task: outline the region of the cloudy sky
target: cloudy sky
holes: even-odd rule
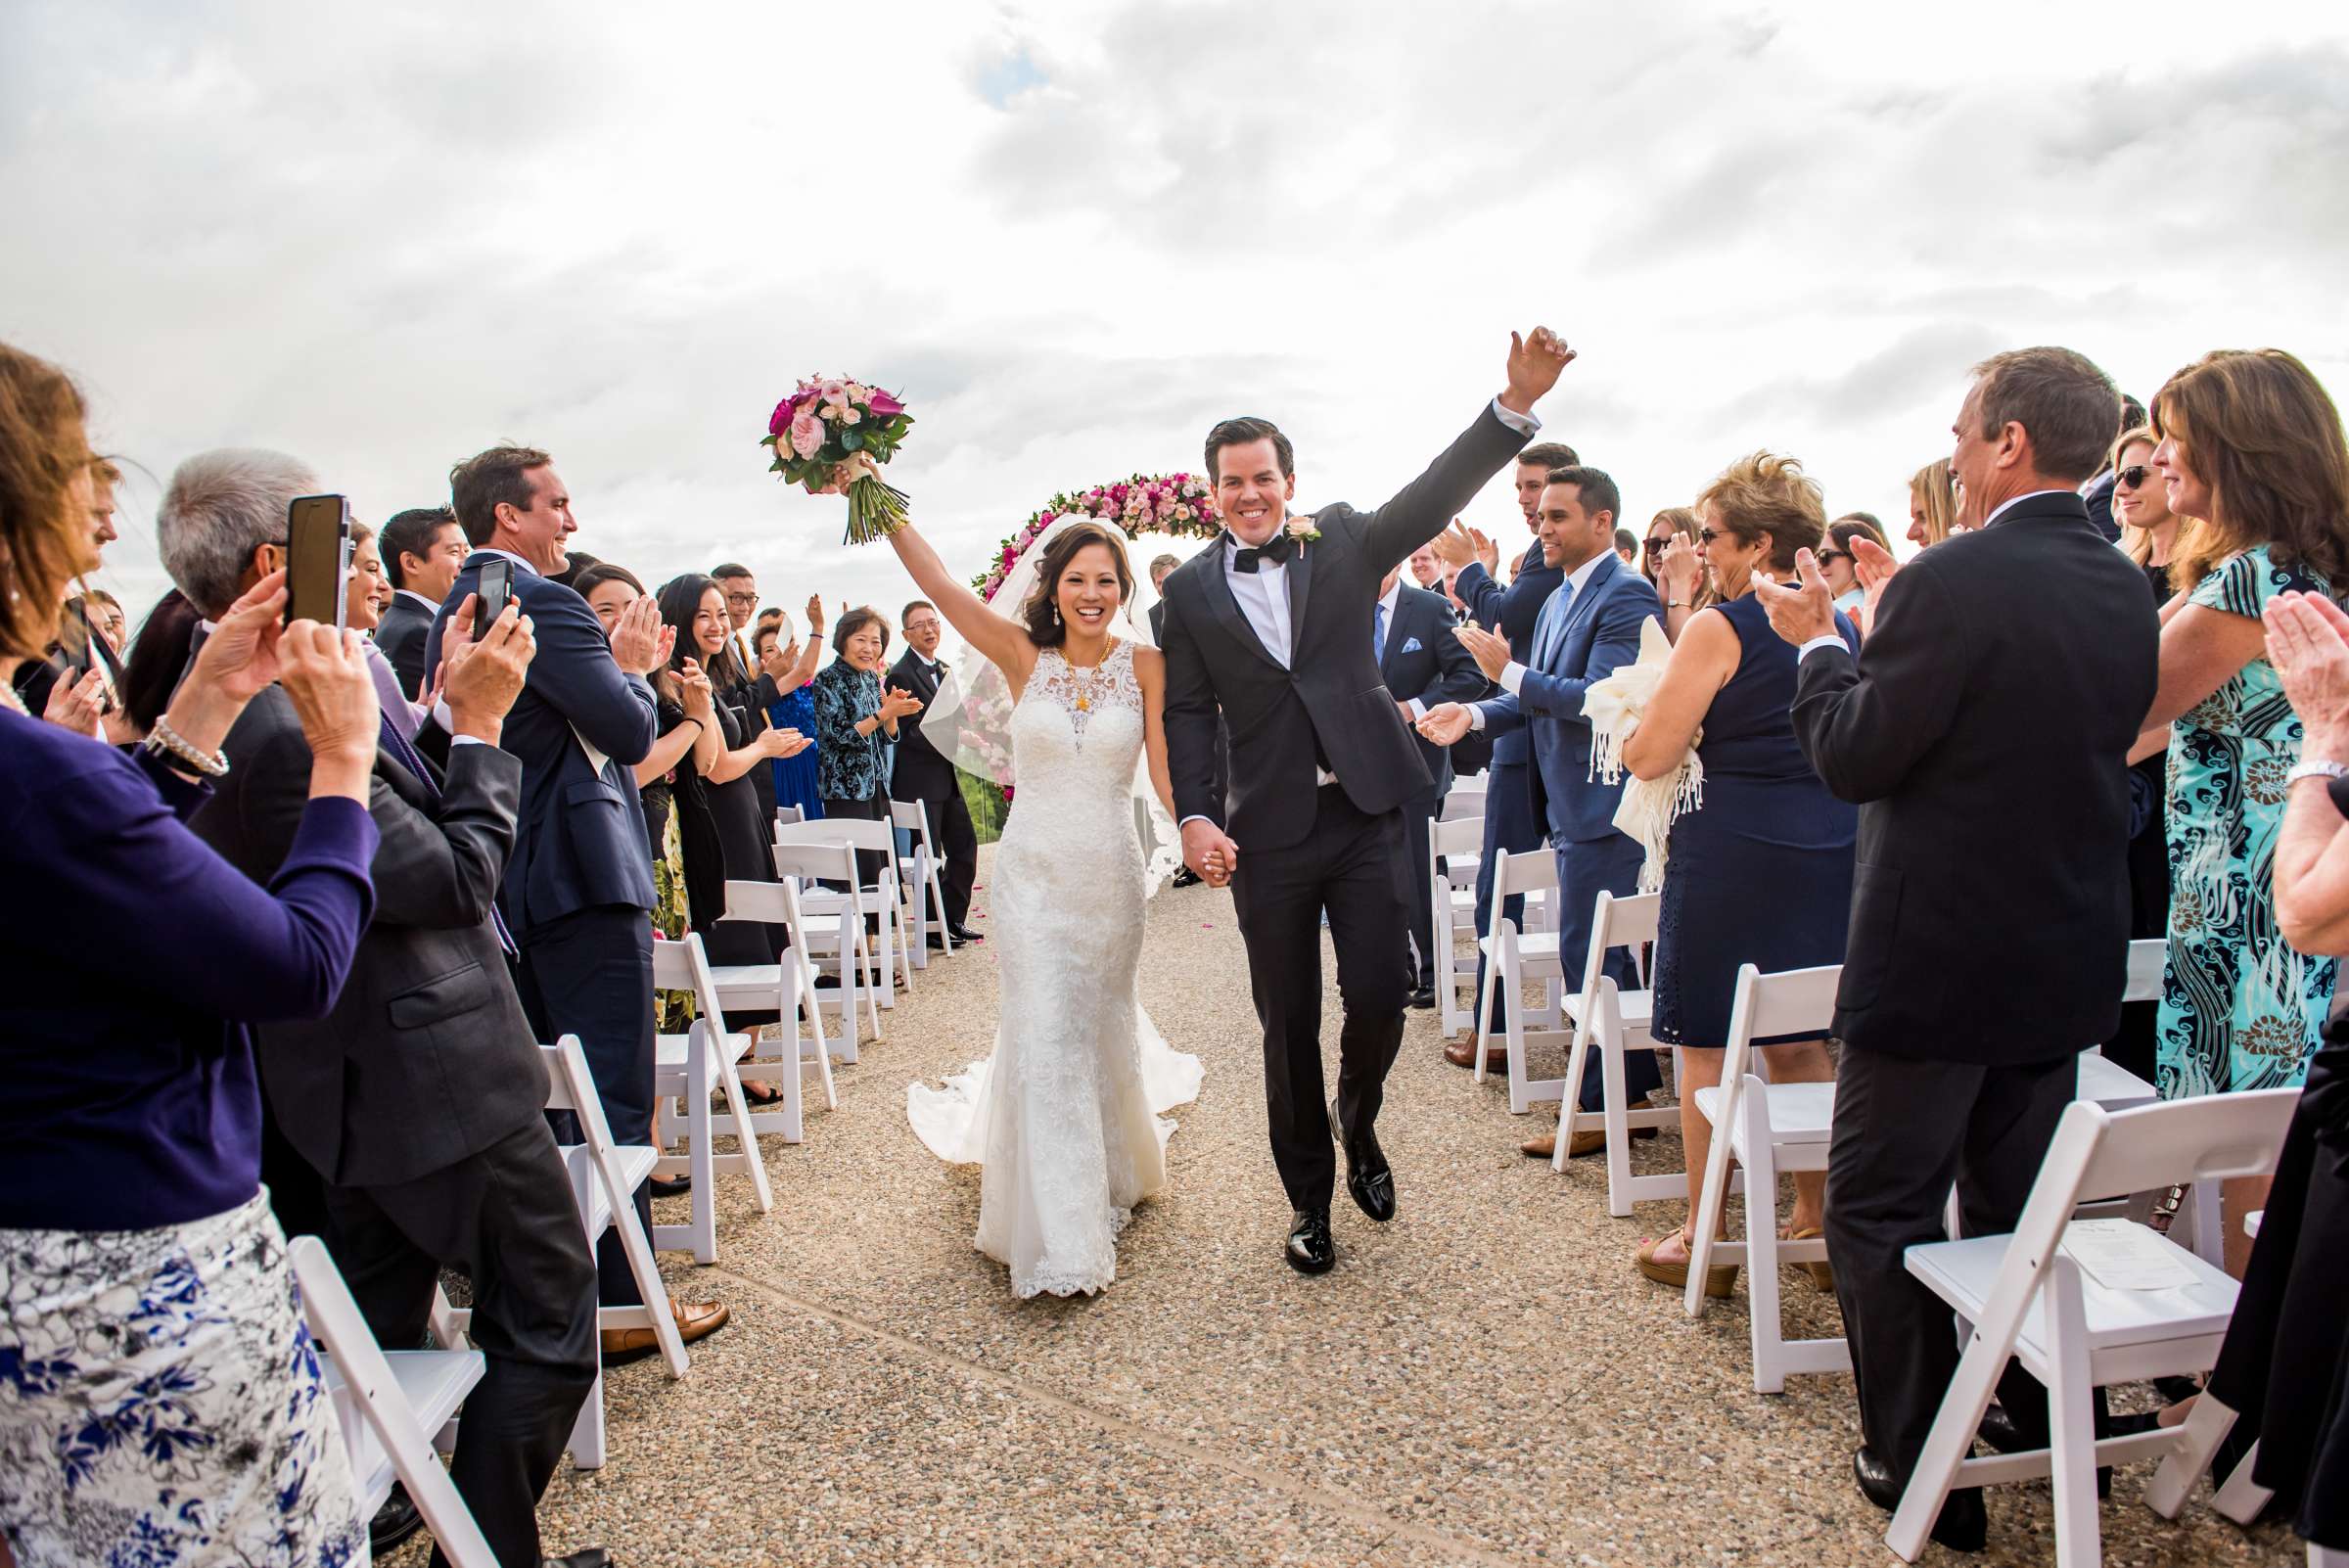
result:
[[[0,337],[69,365],[91,393],[99,441],[138,465],[106,578],[139,614],[161,589],[150,521],[161,479],[186,454],[219,444],[272,445],[306,457],[371,520],[444,496],[451,462],[505,438],[550,448],[576,501],[582,548],[655,577],[738,556],[774,601],[902,600],[905,584],[886,547],[843,549],[838,505],[781,491],[755,444],[771,402],[804,371],[847,372],[903,390],[920,422],[893,472],[951,559],[977,572],[989,546],[1056,489],[1192,465],[1215,418],[1249,411],[1280,421],[1300,447],[1300,502],[1375,502],[1417,470],[1497,387],[1508,329],[1547,322],[1583,352],[1543,411],[1548,430],[1617,476],[1633,523],[1687,498],[1729,457],[1765,444],[1802,456],[1838,509],[1905,517],[1907,474],[1942,452],[1968,363],[1999,347],[2056,341],[2086,351],[2140,396],[2207,347],[2281,345],[2349,394],[2349,11],[2336,5],[1567,5],[1515,0],[832,4],[130,4],[16,0],[0,10],[0,189],[15,219],[0,260]],[[1519,527],[1499,483],[1469,514],[1491,528]]]

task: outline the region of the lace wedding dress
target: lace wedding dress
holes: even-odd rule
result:
[[[1157,1113],[1194,1099],[1204,1074],[1197,1057],[1172,1052],[1138,1006],[1136,983],[1144,927],[1145,868],[1130,791],[1145,728],[1130,642],[1118,642],[1095,669],[1077,669],[1054,649],[1044,649],[1009,722],[1017,789],[991,874],[990,942],[998,966],[999,1021],[994,1054],[936,1088],[908,1086],[907,1117],[924,1143],[946,1162],[984,1165],[977,1250],[1008,1266],[1015,1295],[1091,1293],[1115,1279],[1117,1236],[1136,1205],[1166,1182],[1165,1144],[1174,1125]]]

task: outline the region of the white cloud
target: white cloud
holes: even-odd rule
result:
[[[22,0],[0,15],[0,174],[17,239],[0,256],[0,336],[70,366],[93,392],[101,439],[157,473],[208,445],[271,443],[307,457],[374,518],[443,495],[450,463],[502,438],[548,446],[578,502],[583,548],[654,576],[742,557],[776,601],[904,598],[894,557],[838,545],[837,504],[779,493],[755,444],[767,405],[802,371],[844,370],[904,387],[920,423],[894,475],[949,556],[976,573],[990,543],[1057,488],[1191,464],[1213,419],[1243,410],[1279,419],[1299,442],[1304,499],[1374,501],[1417,469],[1494,388],[1508,328],[1548,320],[1584,350],[1544,417],[1619,480],[1634,517],[1685,500],[1725,460],[1761,444],[1801,454],[1838,507],[1902,512],[1906,475],[1941,449],[1966,365],[1991,347],[2050,340],[2083,348],[2140,395],[2206,347],[2280,344],[2341,380],[2337,253],[2349,230],[2349,26],[2332,8],[1701,6],[914,3],[853,13],[860,35],[802,8],[478,6],[148,6]],[[136,608],[161,591],[147,526],[155,488],[133,484],[109,577]],[[1513,512],[1496,485],[1476,514],[1505,530]]]

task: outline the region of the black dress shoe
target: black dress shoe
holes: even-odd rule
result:
[[[932,930],[926,936],[925,945],[930,950],[943,951],[947,950],[947,935],[940,930]]]
[[[1391,1168],[1372,1130],[1365,1129],[1359,1138],[1342,1130],[1335,1099],[1328,1106],[1333,1133],[1345,1150],[1349,1167],[1347,1188],[1359,1209],[1372,1220],[1384,1223],[1392,1219],[1397,1208]]]
[[[1995,1402],[1989,1406],[1977,1430],[1979,1439],[1998,1453],[2008,1454],[2050,1449],[2051,1440],[2044,1433],[2036,1435],[2025,1433],[2003,1405]],[[2149,1412],[2141,1414],[2118,1414],[2105,1416],[2103,1437],[2120,1437],[2151,1430],[2158,1422],[2157,1414]],[[2109,1497],[2112,1467],[2104,1464],[2096,1470],[2098,1498]]]
[[[1334,1266],[1336,1255],[1326,1208],[1296,1210],[1293,1224],[1285,1245],[1284,1255],[1290,1267],[1303,1274],[1319,1274],[1327,1271]]]
[[[690,1191],[691,1183],[690,1175],[673,1178],[655,1176],[648,1178],[648,1191],[653,1198],[670,1198],[684,1195]]]
[[[423,1516],[406,1493],[403,1485],[395,1483],[390,1495],[369,1522],[370,1554],[381,1556],[414,1536],[424,1525]]]
[[[1966,1488],[1950,1492],[1929,1534],[1931,1540],[1953,1550],[1969,1552],[1982,1550],[1986,1541],[1986,1512],[1979,1488]],[[1879,1508],[1889,1513],[1898,1509],[1906,1485],[1895,1477],[1888,1466],[1865,1447],[1854,1452],[1853,1474],[1865,1496]]]
[[[562,1557],[550,1557],[542,1559],[542,1568],[608,1568],[611,1560],[606,1548],[590,1547]]]
[[[1431,985],[1425,985],[1414,990],[1409,998],[1409,1006],[1414,1009],[1427,1010],[1434,1008],[1436,1001],[1435,988]]]
[[[981,943],[985,940],[982,935],[964,926],[949,926],[946,931],[955,943],[964,945]]]

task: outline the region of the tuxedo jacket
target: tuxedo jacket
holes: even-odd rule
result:
[[[1335,503],[1310,516],[1320,538],[1300,543],[1285,573],[1292,649],[1286,668],[1262,642],[1224,578],[1230,535],[1194,555],[1165,582],[1163,648],[1167,663],[1165,721],[1178,817],[1208,817],[1245,848],[1281,849],[1306,839],[1315,819],[1318,754],[1357,808],[1376,815],[1427,792],[1433,782],[1372,657],[1371,613],[1386,574],[1443,529],[1530,438],[1511,429],[1488,406],[1429,468],[1374,512]],[[1214,787],[1214,749],[1219,707],[1229,735],[1229,789],[1221,799]]]
[[[1505,591],[1480,562],[1472,562],[1456,575],[1453,589],[1471,617],[1487,629],[1506,638],[1514,661],[1530,665],[1536,623],[1543,608],[1564,581],[1564,571],[1544,564],[1541,543],[1536,539],[1523,558]],[[1530,761],[1530,737],[1524,730],[1511,730],[1491,741],[1493,761],[1521,764]]]
[[[2130,823],[2128,754],[2154,696],[2158,667],[2158,621],[2139,569],[2094,530],[2081,498],[2068,492],[2025,498],[1981,531],[1958,535],[1912,558],[1887,585],[1862,655],[1824,648],[1802,659],[1792,718],[1805,753],[1830,792],[1861,807],[1848,950],[1837,1000],[1836,1033],[1851,1048],[1996,1067],[2054,1059],[2109,1037],[2118,1022],[2131,917],[2126,856]]]
[[[1503,693],[1485,704],[1486,729],[1496,732],[1496,758],[1505,737],[1520,732],[1531,738],[1534,809],[1555,843],[1597,841],[1617,834],[1612,820],[1622,796],[1623,780],[1610,785],[1591,775],[1592,729],[1583,712],[1589,686],[1637,660],[1642,624],[1661,616],[1656,588],[1608,550],[1600,558],[1577,594],[1562,587],[1550,596],[1536,623],[1519,693]]]
[[[501,747],[520,760],[523,771],[518,830],[499,899],[508,926],[519,942],[540,924],[594,906],[654,907],[654,886],[639,795],[631,768],[648,754],[656,735],[655,697],[646,679],[619,671],[600,622],[577,593],[517,564],[513,576],[513,594],[532,621],[536,649],[523,691],[503,724]],[[426,668],[437,667],[447,619],[477,587],[486,554],[476,550],[461,571],[434,625],[426,651]]]
[[[426,672],[425,656],[436,614],[405,592],[395,591],[374,633],[374,639],[397,676],[403,692],[413,701],[420,696]]]
[[[302,1157],[336,1185],[374,1185],[412,1180],[491,1145],[542,1114],[544,1071],[489,914],[516,832],[524,765],[497,746],[456,745],[437,791],[379,749],[368,803],[380,839],[371,869],[377,903],[334,1010],[319,1020],[257,1025],[255,1033],[264,1088],[280,1128]],[[223,742],[232,765],[190,827],[254,882],[267,885],[292,848],[308,797],[312,756],[289,698],[273,686],[250,703]]]
[[[940,683],[910,650],[890,670],[887,684],[917,696],[923,704],[922,712],[899,718],[890,794],[897,801],[944,801],[955,796],[959,787],[953,762],[936,749],[919,727],[938,692]]]
[[[1450,603],[1443,596],[1405,584],[1399,589],[1395,612],[1384,642],[1378,669],[1391,697],[1403,702],[1417,700],[1432,708],[1440,703],[1474,701],[1486,690],[1483,673],[1457,636]],[[1450,790],[1453,775],[1451,752],[1410,732],[1433,783],[1421,798],[1431,802]]]

